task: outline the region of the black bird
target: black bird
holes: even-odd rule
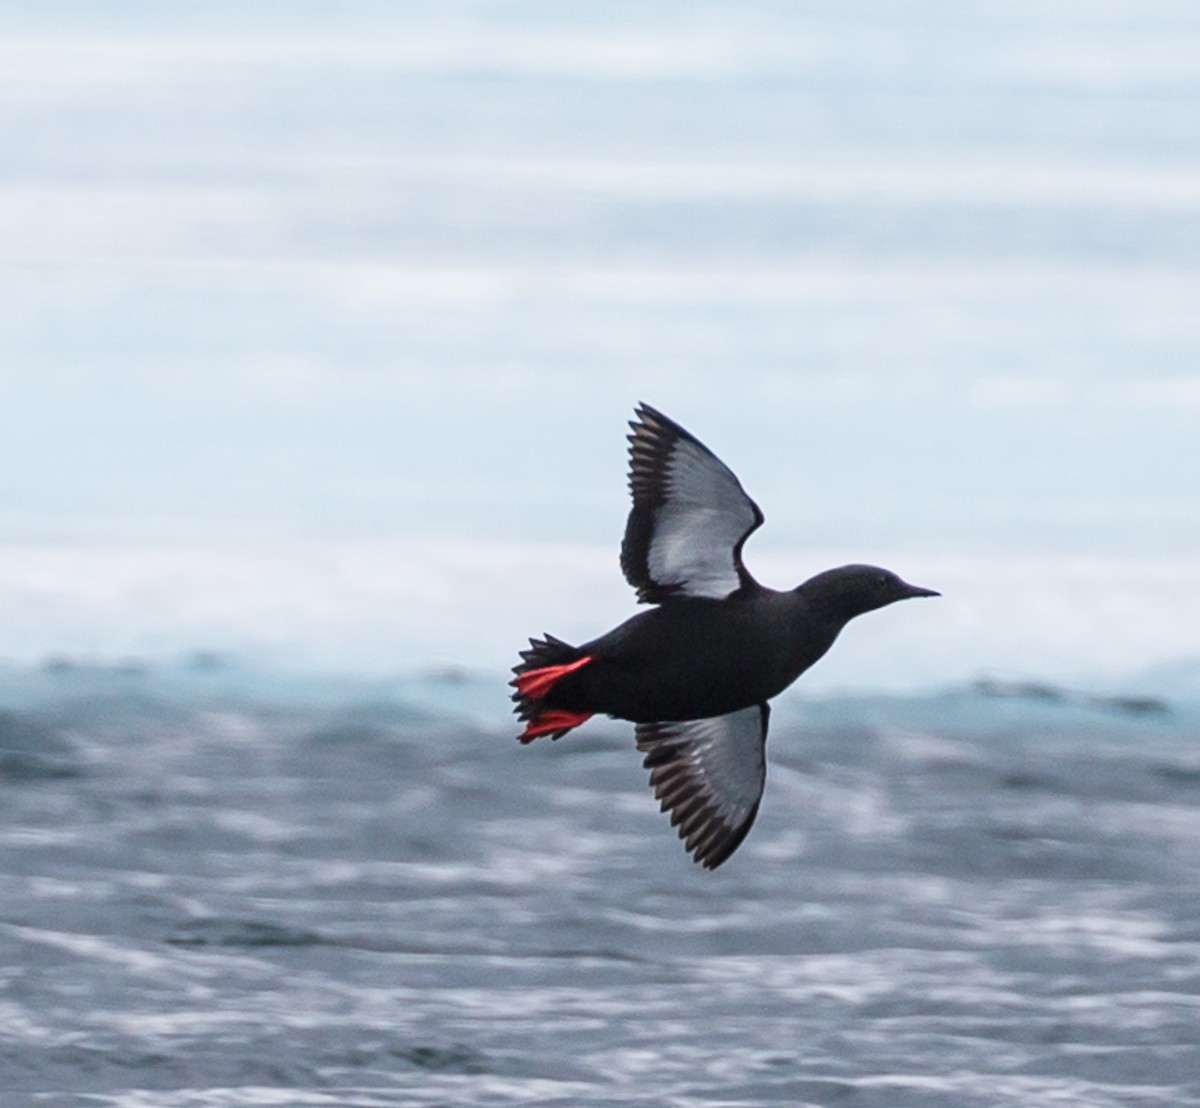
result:
[[[903,599],[938,595],[874,566],[850,565],[822,572],[789,592],[769,589],[754,581],[741,560],[746,539],[765,519],[731,470],[695,437],[651,406],[641,403],[630,426],[630,485],[633,501],[621,549],[620,566],[641,602],[656,605],[579,648],[548,635],[531,641],[514,673],[516,712],[524,723],[523,744],[546,734],[555,740],[599,712],[633,722],[652,788],[695,861],[712,870],[726,860],[743,841],[757,814],[765,779],[765,749],[770,701],[827,652],[846,623],[856,616]]]

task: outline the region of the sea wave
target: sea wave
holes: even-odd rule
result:
[[[385,679],[265,670],[204,654],[168,668],[68,663],[0,670],[0,819],[4,1028],[0,1075],[14,1105],[96,1103],[122,1107],[253,1104],[708,1104],[1019,1105],[1041,1103],[1200,1105],[1195,1037],[1200,781],[1196,700],[1128,701],[992,678],[985,684],[904,696],[784,696],[775,717],[764,808],[747,842],[717,874],[692,866],[648,792],[628,724],[598,720],[558,743],[516,744],[502,676],[447,670]]]

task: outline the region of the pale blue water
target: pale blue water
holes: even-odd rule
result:
[[[0,5],[0,883],[0,1088],[2,1103],[159,1108],[240,1105],[1086,1105],[1198,1105],[1197,874],[1200,316],[1200,15],[1191,3],[528,3],[260,3]],[[656,812],[624,726],[595,724],[569,742],[518,749],[508,722],[504,672],[528,633],[590,638],[632,610],[615,558],[625,512],[623,424],[641,398],[665,409],[721,453],[767,513],[746,558],[764,582],[783,587],[842,561],[877,561],[946,595],[860,620],[776,712],[767,800],[751,840],[719,874],[696,873]],[[1078,697],[992,699],[968,690],[978,675],[1064,682]],[[1164,697],[1170,712],[1131,715],[1091,694]],[[183,664],[197,650],[238,661]]]

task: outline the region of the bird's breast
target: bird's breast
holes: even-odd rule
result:
[[[642,613],[582,649],[596,658],[594,664],[573,675],[570,706],[600,712],[635,721],[678,720],[712,717],[760,703],[778,694],[827,650],[833,639],[819,633],[797,634],[791,614],[780,606],[749,601],[715,601],[693,600],[673,603]]]

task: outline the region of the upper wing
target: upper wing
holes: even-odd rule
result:
[[[765,748],[770,706],[764,703],[721,716],[682,722],[639,723],[636,727],[637,748],[645,753],[644,766],[651,770],[650,781],[663,811],[671,811],[671,820],[695,861],[712,870],[734,853],[751,828],[757,813],[765,781]]]
[[[762,523],[764,517],[729,468],[691,434],[648,405],[641,404],[630,435],[630,485],[633,501],[621,550],[621,565],[626,578],[636,589],[640,602],[660,602],[675,596],[722,598],[754,582],[742,564],[741,549],[748,535]]]

